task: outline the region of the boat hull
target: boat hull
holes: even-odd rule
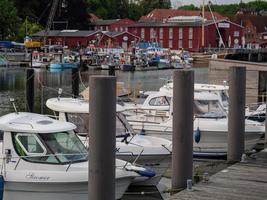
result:
[[[193,137],[193,151],[195,156],[211,157],[216,156],[223,156],[227,155],[227,137],[228,133],[227,131],[205,130],[201,130],[200,128],[200,140],[197,144],[194,134]],[[165,139],[172,140],[172,128],[170,127],[160,126],[156,126],[152,124],[148,124],[150,125],[133,125],[134,130],[138,132],[142,132],[147,135],[164,138]],[[256,144],[261,136],[261,133],[252,131],[246,131],[245,134],[245,151],[249,151],[249,150],[253,149]],[[197,129],[197,127],[195,127],[195,132]]]
[[[73,200],[88,200],[88,182],[64,183],[42,183],[14,182],[10,182],[6,181],[4,187],[4,200],[10,200],[14,199],[23,200]],[[116,199],[121,199],[123,195],[132,181],[134,177],[126,177],[117,179],[116,180]]]
[[[135,178],[132,184],[133,185],[152,186],[156,186],[159,182],[162,177],[170,166],[171,160],[171,154],[167,155],[143,155],[138,158],[136,162],[136,164],[138,164],[146,167],[151,169],[155,172],[155,176],[150,178],[144,177],[139,177]],[[119,159],[124,160],[129,162],[133,162],[139,156],[137,155],[126,155],[118,154],[117,152],[116,157]]]

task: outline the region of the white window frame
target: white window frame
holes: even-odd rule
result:
[[[162,39],[163,39],[163,35],[164,31],[162,27],[159,29],[159,38]]]
[[[183,41],[184,40],[180,39],[178,41],[178,48],[183,48]]]
[[[141,28],[141,38],[144,39],[145,37],[145,29],[143,28]]]
[[[169,39],[173,39],[173,28],[169,28]]]
[[[20,133],[16,134],[15,138],[17,142],[18,142],[20,146],[27,155],[32,156],[30,155],[34,156],[38,155],[39,156],[43,156],[47,154],[47,150],[46,149],[42,143],[36,135],[37,134],[23,133]],[[18,137],[21,136],[26,136],[30,137],[28,136],[32,137],[32,135],[41,147],[43,149],[43,153],[31,153],[26,150],[24,146],[21,142],[19,138]]]
[[[188,41],[188,48],[193,48],[193,41],[194,40],[190,39]]]
[[[191,26],[189,29],[189,34],[188,38],[192,40],[193,38],[193,28]]]
[[[173,40],[171,39],[169,39],[169,48],[173,48]]]
[[[179,29],[179,39],[183,39],[183,28],[181,26]]]

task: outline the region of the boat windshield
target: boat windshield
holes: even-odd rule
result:
[[[229,104],[229,97],[226,91],[221,91],[220,94],[222,102],[223,107],[228,108]]]
[[[197,115],[205,115],[213,113],[219,114],[221,116],[225,116],[225,114],[218,100],[195,100],[194,103],[194,109],[195,107],[194,113]]]
[[[67,117],[68,121],[76,125],[77,127],[74,131],[82,135],[87,135],[87,134],[89,130],[89,114],[73,113],[67,113]],[[125,118],[122,114],[118,113],[116,115],[116,135],[124,135],[127,133],[133,132],[131,126],[129,125],[128,124]]]
[[[85,147],[77,136],[74,132],[59,132],[55,133],[44,133],[40,134],[36,133],[12,133],[14,147],[19,156],[26,160],[33,162],[36,162],[52,164],[66,164],[70,163],[86,161],[88,153]]]

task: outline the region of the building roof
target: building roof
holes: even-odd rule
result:
[[[141,17],[139,21],[162,21],[165,19],[166,19],[177,16],[201,16],[203,12],[199,11],[186,10],[176,9],[155,9],[146,15]],[[215,19],[218,20],[228,19],[228,18],[223,16],[216,12],[213,12]],[[209,12],[205,12],[205,18],[208,20],[212,20],[212,14]]]
[[[48,37],[86,37],[94,34],[98,32],[100,32],[101,31],[97,31],[93,30],[95,31],[83,30],[53,30],[48,33]],[[41,31],[33,34],[33,37],[43,37],[44,35],[44,30]]]
[[[121,20],[122,19],[112,19],[108,20],[98,19],[100,20],[96,20],[94,24],[97,25],[110,25]]]
[[[229,17],[231,21],[235,23],[243,26],[246,27],[248,23],[250,23],[256,28],[256,32],[259,33],[266,32],[267,30],[267,16],[248,15],[247,15],[237,15]]]
[[[94,22],[98,20],[100,20],[100,18],[94,14],[92,13],[87,14],[89,15],[90,21],[90,22]]]

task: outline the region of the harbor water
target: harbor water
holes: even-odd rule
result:
[[[72,96],[72,71],[70,70],[52,72],[46,69],[35,69],[35,102],[34,109],[36,113],[53,114],[45,105],[46,100],[52,97],[58,97],[58,88],[62,88],[62,97],[68,97]],[[18,111],[24,111],[27,107],[25,99],[26,68],[15,67],[9,68],[4,67],[0,69],[0,116],[15,111],[9,99],[14,99],[15,104]],[[168,70],[143,71],[129,72],[116,71],[117,80],[123,82],[125,87],[130,89],[132,92],[132,96],[136,96],[139,91],[157,90],[168,80],[172,78],[173,70]],[[126,200],[145,200],[164,199],[170,195],[165,191],[170,188],[171,169],[169,170],[157,188],[137,187],[130,187],[129,189],[122,199]],[[196,181],[204,173],[208,170],[211,173],[215,173],[224,166],[224,161],[210,160],[194,160],[194,166],[195,174],[199,174],[200,176],[196,176]],[[88,71],[82,71],[79,73],[80,85],[80,92],[84,90],[88,85],[89,75],[107,75],[109,71],[96,71],[90,70]],[[208,83],[208,68],[194,68],[195,74],[195,83]],[[162,193],[158,193],[158,188]]]

